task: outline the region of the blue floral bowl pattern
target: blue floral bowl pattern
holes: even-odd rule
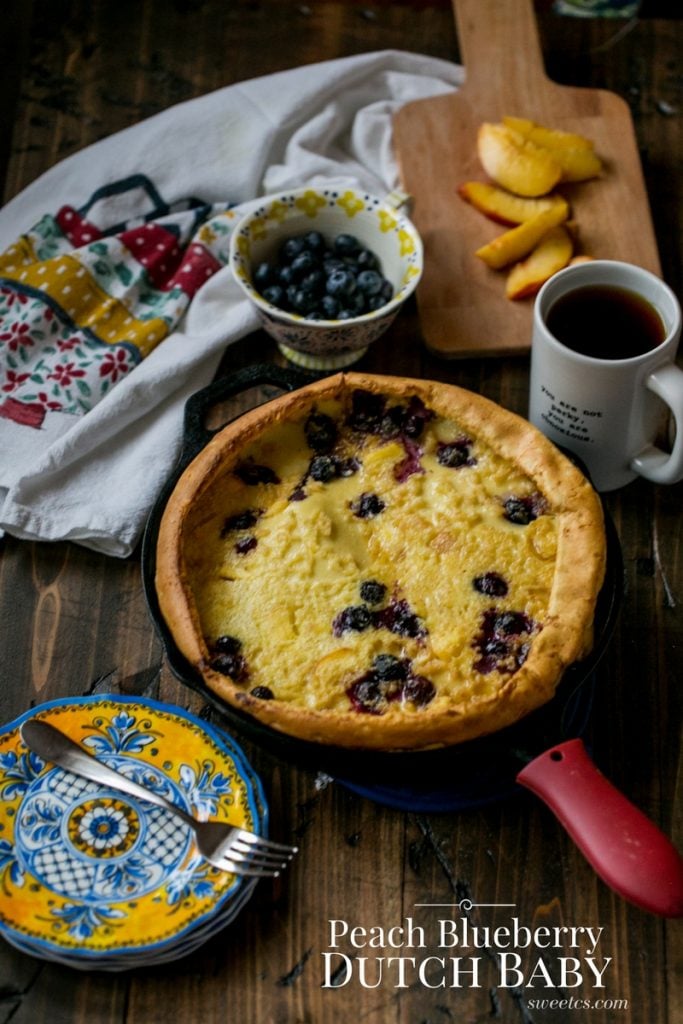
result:
[[[156,962],[192,949],[235,915],[254,886],[243,878],[215,869],[197,854],[191,829],[165,809],[125,796],[48,764],[24,746],[19,729],[25,718],[36,717],[51,721],[109,766],[158,793],[196,817],[222,819],[263,834],[267,826],[267,811],[261,785],[233,740],[181,709],[136,698],[98,696],[41,705],[4,728],[0,734],[0,934],[20,949],[76,966],[91,960],[94,966],[124,967],[133,955],[136,962]]]
[[[277,342],[281,350],[290,361],[310,369],[340,369],[358,360],[372,343],[389,327],[403,303],[415,289],[422,274],[423,249],[420,237],[412,223],[400,210],[409,198],[401,193],[392,193],[382,199],[365,192],[349,188],[318,188],[310,187],[266,197],[238,222],[231,239],[230,264],[236,280],[256,307],[263,327]],[[329,241],[342,232],[352,233],[379,258],[383,274],[393,284],[394,296],[378,310],[345,320],[310,320],[272,305],[262,297],[252,283],[252,268],[271,258],[284,239],[315,229]]]

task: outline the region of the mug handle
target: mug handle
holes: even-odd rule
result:
[[[646,448],[631,461],[631,468],[640,475],[656,483],[665,484],[677,483],[683,476],[683,371],[674,364],[668,364],[651,373],[644,382],[645,386],[663,400],[669,407],[674,417],[675,431],[675,439],[670,455],[653,445]]]

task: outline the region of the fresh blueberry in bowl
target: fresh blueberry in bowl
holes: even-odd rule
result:
[[[265,288],[262,293],[265,300],[275,306],[282,307],[286,300],[286,292],[284,287],[280,284],[272,284]]]
[[[415,290],[422,271],[422,243],[415,229],[401,209],[402,199],[393,194],[385,200],[353,188],[342,188],[332,183],[301,188],[264,197],[235,225],[230,240],[230,267],[234,278],[254,306],[264,329],[274,338],[286,358],[310,370],[338,370],[355,362],[390,324],[403,302]],[[305,299],[302,291],[315,299]]]
[[[363,270],[357,275],[356,282],[358,288],[367,296],[374,296],[379,295],[382,289],[383,279],[381,275],[375,270]]]
[[[318,268],[318,261],[314,253],[308,249],[305,249],[295,257],[290,264],[292,273],[296,281],[299,280]]]
[[[304,251],[306,245],[304,236],[295,236],[287,239],[283,242],[280,251],[280,256],[283,262],[290,262],[295,259],[298,255]]]
[[[341,298],[346,298],[350,296],[355,292],[357,285],[355,277],[351,271],[347,269],[341,268],[332,272],[327,280],[326,287],[327,293],[333,296]]]
[[[379,261],[375,253],[368,249],[361,249],[358,253],[355,258],[357,266],[362,270],[378,270],[380,265]]]
[[[262,289],[273,283],[274,279],[274,269],[271,264],[267,262],[263,262],[258,265],[254,272],[254,282],[256,286]]]
[[[335,239],[333,245],[334,253],[340,256],[355,256],[359,251],[361,247],[359,240],[353,235],[346,233],[340,233]]]

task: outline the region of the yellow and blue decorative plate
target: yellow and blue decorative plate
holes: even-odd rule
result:
[[[263,835],[267,827],[267,810],[261,785],[235,741],[179,707],[117,695],[55,701],[31,710],[0,731],[0,934],[23,951],[74,966],[114,969],[171,959],[194,949],[236,916],[253,889],[252,881],[216,869],[198,855],[190,828],[168,811],[81,778],[46,762],[26,747],[20,735],[20,724],[31,716],[50,721],[104,763],[169,799],[197,818],[223,820]]]

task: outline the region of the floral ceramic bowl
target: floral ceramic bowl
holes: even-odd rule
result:
[[[230,264],[235,277],[257,309],[264,329],[276,340],[281,351],[290,361],[308,369],[334,370],[350,365],[360,359],[367,349],[390,325],[404,301],[415,289],[422,273],[423,253],[421,240],[414,226],[400,210],[409,198],[400,192],[391,193],[383,199],[356,189],[308,187],[267,197],[240,221],[231,237]],[[260,263],[273,259],[284,240],[316,230],[329,242],[343,232],[351,234],[379,259],[382,274],[393,286],[393,296],[378,309],[347,319],[313,319],[281,309],[267,301],[255,287],[252,272]]]

